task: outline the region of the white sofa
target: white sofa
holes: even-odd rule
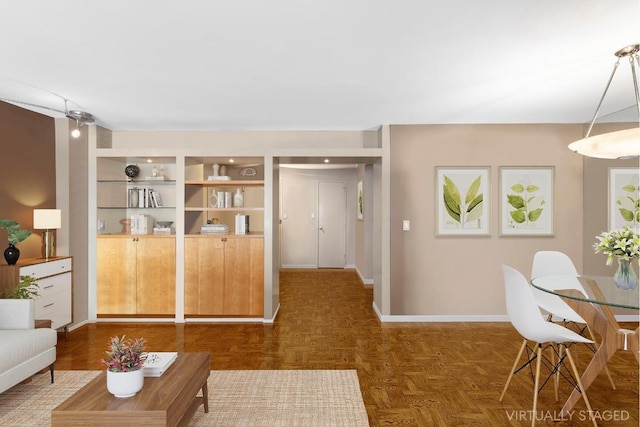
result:
[[[35,328],[34,312],[35,308],[34,301],[30,299],[0,299],[0,394],[45,368],[49,367],[51,375],[51,383],[54,379],[54,372],[53,368],[56,357],[57,334],[55,330],[48,328]]]

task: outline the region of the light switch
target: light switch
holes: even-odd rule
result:
[[[99,231],[103,231],[105,228],[105,221],[101,219],[99,219],[98,222],[98,229]]]
[[[408,220],[403,220],[402,225],[403,232],[404,231],[409,231],[410,229],[410,221]]]

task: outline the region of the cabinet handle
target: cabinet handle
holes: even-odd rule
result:
[[[44,305],[43,308],[46,308],[54,305],[54,303],[49,303],[51,304]]]
[[[47,286],[46,286],[42,289],[48,289],[54,287],[54,285],[49,285]]]

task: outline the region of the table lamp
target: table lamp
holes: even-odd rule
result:
[[[33,209],[34,216],[33,225],[34,229],[41,229],[45,230],[43,233],[42,257],[47,259],[55,256],[55,233],[53,230],[61,228],[61,210],[57,209]]]

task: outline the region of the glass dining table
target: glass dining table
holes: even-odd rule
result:
[[[640,309],[640,295],[638,285],[633,289],[622,289],[617,287],[612,277],[596,276],[564,276],[547,276],[535,278],[531,281],[532,286],[539,290],[558,296],[583,318],[591,330],[601,337],[595,354],[580,378],[582,383],[586,390],[618,350],[631,351],[634,355],[636,360],[640,362],[639,327],[634,330],[621,328],[611,309],[615,307],[629,309],[636,315]],[[575,404],[580,398],[580,391],[575,387],[563,407],[561,414],[569,414]],[[581,286],[576,286],[576,280]]]

